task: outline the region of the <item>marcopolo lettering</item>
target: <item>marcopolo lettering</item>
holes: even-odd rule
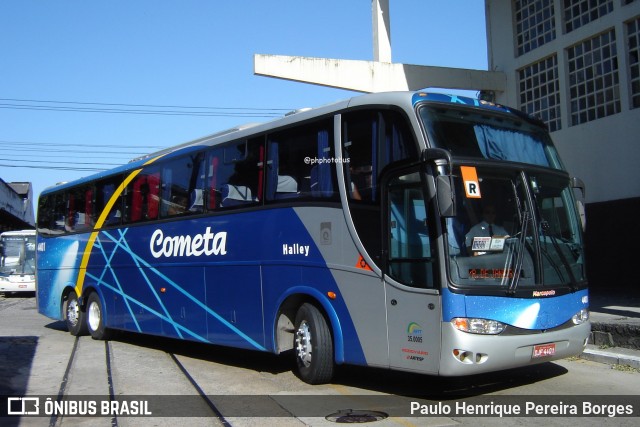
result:
[[[151,237],[150,244],[150,251],[155,258],[165,257],[188,256],[197,256],[226,255],[226,242],[227,232],[221,232],[215,233],[211,232],[211,227],[207,227],[203,234],[170,236],[165,236],[161,229],[156,229]]]

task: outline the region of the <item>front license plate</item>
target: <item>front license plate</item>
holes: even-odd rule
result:
[[[535,345],[533,349],[533,353],[532,358],[536,358],[547,357],[555,355],[556,348],[555,343],[550,343],[552,344]]]

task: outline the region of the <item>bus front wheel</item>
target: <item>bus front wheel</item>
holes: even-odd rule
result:
[[[107,340],[109,337],[109,331],[105,326],[104,311],[99,297],[97,293],[93,292],[89,296],[87,304],[86,317],[86,324],[91,337],[96,340]]]
[[[67,296],[64,302],[63,308],[64,310],[64,316],[67,327],[71,335],[76,336],[86,335],[87,331],[85,320],[85,314],[81,309],[76,292],[72,290]]]
[[[319,310],[313,304],[304,303],[297,312],[295,323],[294,348],[297,372],[302,380],[310,384],[320,384],[329,382],[333,375],[334,366],[332,337],[325,318]]]

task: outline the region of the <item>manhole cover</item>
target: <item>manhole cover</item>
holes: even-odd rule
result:
[[[338,423],[365,423],[383,420],[387,418],[388,414],[378,411],[345,409],[347,410],[340,410],[337,412],[329,415],[325,417],[326,420]]]

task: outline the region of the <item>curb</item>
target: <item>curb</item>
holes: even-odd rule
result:
[[[600,349],[593,345],[588,345],[580,356],[581,359],[614,365],[627,365],[640,370],[640,351],[616,347],[605,349]]]
[[[589,340],[589,344],[602,345],[610,347],[619,347],[640,350],[640,325],[629,322],[625,323],[591,322],[592,330]]]

